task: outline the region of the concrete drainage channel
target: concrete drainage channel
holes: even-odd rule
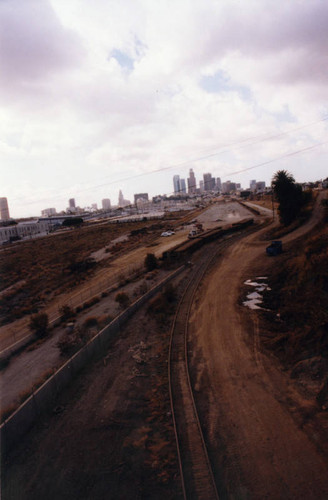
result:
[[[0,429],[1,451],[3,456],[10,451],[35,422],[40,415],[49,409],[53,403],[55,398],[71,381],[92,357],[101,355],[105,350],[113,335],[117,333],[127,320],[151,298],[167,283],[180,274],[185,268],[185,266],[181,266],[142,296],[104,328],[75,354],[34,393],[7,419],[1,424]]]

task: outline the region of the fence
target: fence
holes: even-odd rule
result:
[[[76,375],[89,360],[96,356],[102,355],[114,335],[119,332],[122,325],[143,305],[160,290],[163,286],[181,273],[186,267],[182,266],[176,270],[152,288],[144,295],[137,300],[128,308],[103,329],[74,355],[36,391],[0,426],[0,436],[2,457],[9,452],[14,446],[30,428],[39,416],[46,411],[54,402],[56,397],[72,380]]]

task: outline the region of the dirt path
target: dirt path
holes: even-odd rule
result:
[[[196,397],[205,417],[204,423],[210,445],[210,454],[215,466],[221,498],[282,499],[328,499],[328,459],[319,450],[316,442],[317,436],[306,434],[299,421],[295,419],[290,409],[292,403],[299,407],[303,405],[302,412],[311,411],[295,392],[289,378],[274,366],[273,362],[259,351],[259,328],[256,313],[252,313],[238,305],[240,287],[246,278],[251,278],[254,263],[264,258],[265,243],[260,241],[257,233],[234,245],[207,277],[198,295],[191,320],[190,335],[193,345],[192,361],[194,366]],[[315,224],[321,212],[320,206],[315,212],[314,217],[307,225],[282,239],[289,242],[305,233]],[[252,315],[253,327],[251,333],[247,329],[246,315]]]

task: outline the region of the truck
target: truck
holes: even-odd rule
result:
[[[189,240],[190,239],[196,236],[202,232],[204,231],[202,224],[198,223],[193,226],[188,235]]]
[[[282,241],[278,240],[274,241],[272,241],[270,245],[266,248],[266,253],[270,256],[275,256],[282,253]]]

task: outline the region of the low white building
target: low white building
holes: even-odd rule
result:
[[[38,235],[47,234],[51,226],[49,222],[47,221],[31,220],[33,221],[21,222],[15,225],[0,227],[0,241],[1,243],[15,239],[28,238],[32,238]]]

